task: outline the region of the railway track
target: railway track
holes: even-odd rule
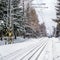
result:
[[[41,39],[40,41],[36,43],[31,45],[32,46],[25,47],[27,48],[17,50],[14,52],[8,55],[3,57],[3,60],[33,60],[31,59],[36,60],[38,60],[39,57],[42,52],[47,44],[48,40],[49,39]],[[35,55],[35,59],[34,57]],[[36,55],[37,54],[39,55]]]
[[[20,60],[37,60],[39,56],[40,55],[47,44],[47,42],[45,41],[40,45],[36,47],[38,48],[34,49],[35,50],[29,53],[31,54],[28,54],[21,58]],[[37,56],[36,52],[37,53],[39,54]],[[38,53],[39,50],[41,52]],[[37,57],[34,56],[35,54],[36,56]]]

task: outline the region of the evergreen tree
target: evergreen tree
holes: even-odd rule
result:
[[[60,0],[57,0],[56,12],[56,15],[57,19],[53,19],[53,21],[57,22],[56,33],[56,37],[60,36]]]

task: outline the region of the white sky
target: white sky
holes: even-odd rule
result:
[[[48,32],[50,32],[50,34],[53,30],[52,26],[55,26],[56,28],[56,23],[51,20],[56,18],[56,14],[55,10],[56,0],[34,0],[33,3],[36,4],[46,3],[47,4],[43,6],[45,7],[45,6],[49,8],[36,8],[36,11],[38,15],[39,19],[39,23],[42,24],[40,23],[45,22],[46,27]],[[41,4],[40,6],[42,6]]]

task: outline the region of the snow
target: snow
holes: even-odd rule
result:
[[[51,19],[55,19],[56,17],[56,9],[55,11],[56,1],[58,0],[33,0],[34,1],[31,3],[35,4],[40,4],[45,3],[45,5],[36,5],[39,7],[49,7],[47,8],[35,8],[38,16],[39,22],[40,24],[44,22],[47,29],[48,31],[49,29],[49,32],[47,31],[49,34],[53,32],[53,25],[55,28],[57,24]],[[52,13],[53,13],[53,14],[52,15]]]
[[[21,43],[17,43],[6,45],[1,45],[0,48],[0,60],[60,60],[60,45],[59,47],[60,43],[60,38],[56,38],[52,37],[52,38],[43,37],[41,38],[33,38],[27,39],[29,38],[23,39],[24,38],[18,38],[19,42],[20,41],[20,39],[25,41],[20,42]]]
[[[22,37],[17,37],[17,39],[13,39],[13,42],[11,43],[16,43],[23,42],[28,40],[28,38],[25,38],[25,39]],[[8,45],[8,40],[7,41],[5,40],[4,39],[5,38],[9,39],[7,38],[9,37],[3,37],[3,39],[1,42],[0,40],[0,45],[5,45],[5,41]]]
[[[59,39],[55,39],[53,42],[53,55],[54,53],[53,58],[56,60],[60,60],[60,39],[58,38]]]

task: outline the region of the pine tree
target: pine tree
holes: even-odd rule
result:
[[[22,34],[26,33],[25,32],[24,23],[24,17],[23,19],[24,14],[23,5],[21,6],[19,6],[19,0],[13,0],[12,3],[13,9],[12,10],[12,14],[14,25],[13,23],[14,27],[15,30],[14,31],[16,32],[18,28],[20,30],[18,31]],[[21,4],[21,3],[20,2],[20,4]],[[16,34],[15,33],[15,35],[16,35]]]
[[[57,0],[56,12],[56,15],[57,19],[53,19],[53,21],[57,22],[56,33],[56,37],[60,36],[60,0]]]

